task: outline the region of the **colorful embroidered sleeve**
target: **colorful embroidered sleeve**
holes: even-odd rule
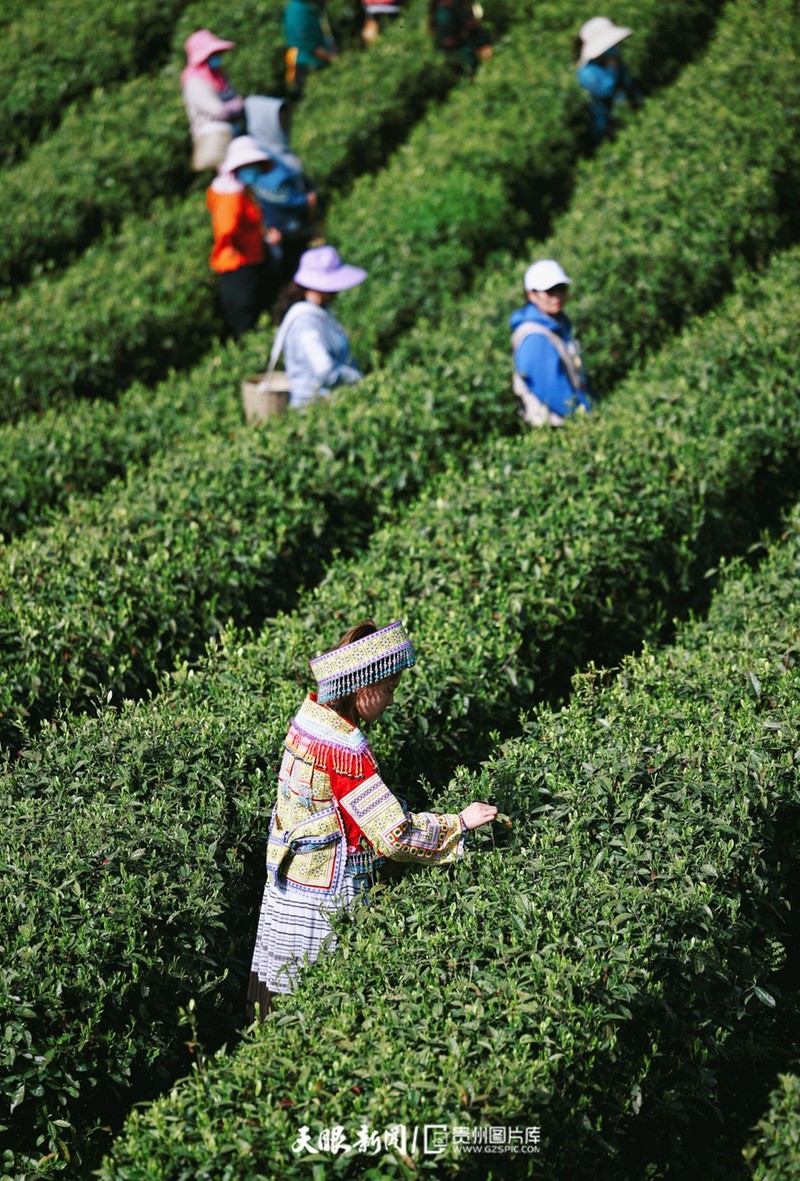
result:
[[[459,816],[455,814],[419,813],[405,813],[398,800],[383,782],[370,757],[369,764],[370,774],[345,794],[339,797],[340,806],[352,817],[379,855],[395,860],[420,862],[432,864],[448,864],[459,858],[463,851],[463,830]]]

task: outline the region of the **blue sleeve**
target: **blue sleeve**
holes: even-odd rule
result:
[[[619,81],[615,70],[602,67],[592,61],[579,70],[577,75],[580,85],[595,97],[603,99],[613,96]]]
[[[562,417],[566,417],[580,405],[590,408],[590,403],[584,395],[574,391],[556,349],[544,336],[532,335],[524,340],[517,351],[515,359],[515,367],[524,377],[532,393],[544,403],[549,410]]]

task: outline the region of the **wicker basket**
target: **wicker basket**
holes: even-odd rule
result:
[[[242,380],[242,398],[245,417],[248,424],[254,425],[274,415],[285,413],[289,404],[289,382],[287,374],[281,371],[274,371],[268,375],[262,374]]]

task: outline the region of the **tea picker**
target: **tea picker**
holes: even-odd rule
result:
[[[513,389],[518,401],[518,411],[525,423],[534,426],[560,426],[570,414],[591,411],[590,392],[584,370],[579,346],[572,333],[571,322],[562,309],[569,295],[570,279],[555,260],[539,260],[527,268],[524,276],[525,304],[511,315],[513,362]]]
[[[623,59],[619,45],[631,35],[632,30],[615,24],[607,18],[600,16],[585,22],[574,44],[573,56],[577,64],[577,77],[580,84],[591,95],[590,108],[592,139],[597,143],[614,132],[614,108],[626,98],[636,107],[642,100],[641,91],[634,85]]]
[[[237,339],[255,326],[260,314],[274,302],[278,288],[278,272],[266,246],[280,241],[280,231],[265,226],[258,201],[252,189],[262,171],[273,167],[273,160],[249,136],[240,136],[231,142],[217,176],[207,191],[206,202],[212,217],[213,243],[209,264],[217,276],[219,299],[226,328]]]
[[[245,129],[242,116],[243,101],[233,88],[223,68],[223,55],[234,48],[235,43],[218,37],[205,28],[190,35],[185,42],[187,64],[180,77],[184,102],[189,122],[193,146],[192,167],[195,172],[218,168],[221,164],[231,140]]]
[[[312,217],[317,205],[317,196],[308,183],[300,159],[290,151],[288,141],[289,107],[285,99],[261,96],[249,96],[244,104],[248,133],[262,150],[269,154],[274,166],[259,175],[253,187],[267,225],[277,228],[281,234],[280,245],[272,252],[278,264],[279,282],[281,286],[290,281],[297,269],[301,255],[307,248],[314,232]]]
[[[325,11],[327,0],[290,0],[284,12],[284,34],[288,48],[286,52],[286,82],[295,98],[302,96],[309,75],[326,66],[338,57],[338,50]]]
[[[465,833],[493,821],[498,809],[481,801],[468,804],[459,814],[409,813],[382,780],[363,727],[375,721],[392,704],[402,673],[416,662],[413,646],[400,620],[380,629],[367,619],[344,634],[338,646],[310,661],[318,689],[308,695],[292,722],[285,741],[267,847],[267,880],[261,905],[247,999],[249,1020],[265,1015],[274,993],[292,993],[302,964],[315,962],[323,945],[335,947],[329,916],[369,890],[377,859],[447,866],[462,857]]]
[[[481,61],[487,61],[493,54],[491,37],[481,23],[470,0],[430,0],[428,16],[429,29],[437,47],[447,53],[463,71],[474,73]]]
[[[364,18],[361,33],[362,39],[365,45],[373,44],[385,30],[388,23],[400,14],[402,10],[400,0],[363,0]]]
[[[271,351],[269,367],[261,387],[264,391],[288,389],[288,406],[295,408],[305,406],[316,399],[328,396],[335,387],[360,381],[363,375],[351,353],[349,341],[343,327],[329,309],[337,294],[359,285],[368,275],[362,268],[343,263],[334,247],[326,245],[305,251],[292,283],[282,296],[285,311]],[[285,375],[275,368],[282,352],[284,357]]]

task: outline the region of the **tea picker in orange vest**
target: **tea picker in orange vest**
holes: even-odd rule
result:
[[[196,171],[219,167],[233,137],[244,130],[242,115],[243,100],[232,87],[223,68],[223,55],[234,47],[235,43],[218,37],[205,28],[190,35],[185,42],[187,65],[181,76],[182,92],[189,122],[193,146],[192,168]]]
[[[207,191],[206,202],[211,214],[214,240],[210,258],[210,266],[217,274],[219,302],[227,329],[236,339],[254,327],[262,311],[271,306],[277,296],[278,282],[277,268],[268,251],[268,245],[280,243],[280,231],[265,226],[259,203],[252,189],[261,171],[272,167],[271,157],[248,136],[239,136],[231,142],[217,177]]]
[[[466,832],[491,822],[498,814],[495,806],[475,801],[454,814],[407,811],[382,780],[363,727],[377,720],[392,704],[403,672],[415,663],[414,649],[401,621],[380,629],[369,619],[348,630],[337,647],[310,661],[319,688],[306,698],[292,722],[285,740],[267,846],[267,880],[260,912],[248,993],[248,1018],[253,1020],[257,1004],[263,1018],[273,994],[292,992],[303,964],[316,961],[324,940],[331,950],[335,944],[329,915],[368,891],[378,859],[446,866],[462,857]]]
[[[572,326],[563,309],[569,294],[570,279],[555,260],[539,260],[526,269],[524,280],[526,303],[510,316],[514,367],[513,388],[519,402],[518,412],[526,423],[535,426],[560,426],[566,417],[578,411],[585,412],[591,410],[590,391],[585,375],[579,346],[572,333]]]

